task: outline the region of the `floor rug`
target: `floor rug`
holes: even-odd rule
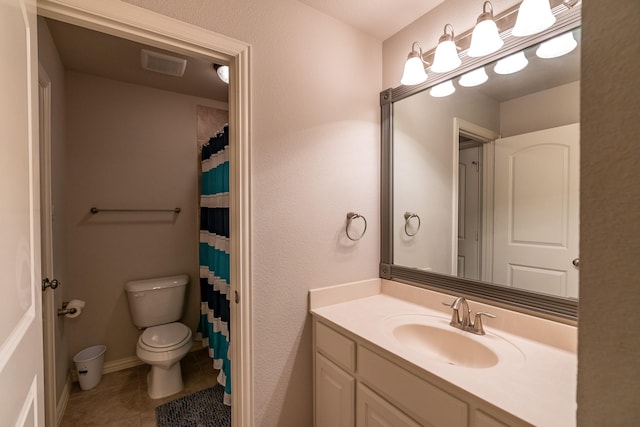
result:
[[[231,427],[231,408],[223,403],[224,388],[219,384],[214,387],[199,391],[193,394],[182,397],[159,406],[155,409],[157,426],[160,427]]]

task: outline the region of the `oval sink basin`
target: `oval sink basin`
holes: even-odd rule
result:
[[[443,361],[449,364],[477,368],[486,368],[498,364],[498,356],[489,348],[461,334],[427,325],[419,324],[406,324],[396,327],[393,331],[393,335],[398,341],[412,349],[417,351],[428,357]]]
[[[396,342],[420,356],[451,365],[472,368],[489,368],[502,363],[514,364],[522,362],[524,357],[517,347],[506,340],[491,333],[481,336],[457,329],[449,325],[449,320],[433,316],[419,315],[410,315],[388,319],[387,328]]]

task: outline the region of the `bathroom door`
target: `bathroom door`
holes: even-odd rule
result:
[[[493,281],[515,287],[555,295],[578,298],[578,271],[571,261],[578,258],[579,220],[579,124],[572,124],[521,135],[495,140],[494,239]]]
[[[2,199],[0,210],[0,361],[0,419],[4,425],[29,426],[44,426],[43,385],[42,312],[41,304],[39,190],[38,97],[38,79],[36,9],[35,0],[0,0],[0,53],[3,65],[0,71],[0,178],[0,192]]]

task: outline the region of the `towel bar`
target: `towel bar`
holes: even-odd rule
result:
[[[172,212],[177,214],[181,212],[181,208],[177,207],[173,209],[100,209],[96,207],[92,207],[90,210],[91,213],[94,214],[101,212]]]

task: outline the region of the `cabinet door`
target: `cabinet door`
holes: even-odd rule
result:
[[[362,384],[358,384],[357,395],[357,406],[356,427],[419,427],[421,426],[374,392]]]
[[[355,399],[355,381],[353,377],[320,354],[316,352],[315,377],[315,427],[354,427]]]

